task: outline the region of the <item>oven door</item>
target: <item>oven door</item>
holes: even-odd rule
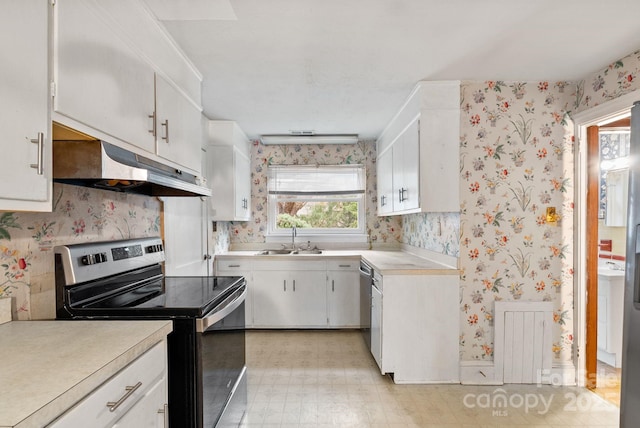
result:
[[[198,406],[202,410],[203,428],[239,426],[247,408],[245,336],[245,308],[246,286],[235,292],[208,314],[201,318],[196,320],[196,334],[198,358],[198,367],[200,383],[198,390]]]

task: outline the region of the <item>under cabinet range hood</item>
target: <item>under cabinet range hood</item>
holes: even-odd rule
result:
[[[68,184],[155,196],[211,196],[211,190],[201,185],[198,177],[147,158],[104,141],[98,140],[59,140],[53,139],[53,171],[54,181]]]

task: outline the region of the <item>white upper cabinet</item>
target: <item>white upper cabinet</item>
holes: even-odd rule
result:
[[[195,171],[201,171],[201,149],[202,143],[201,110],[158,74],[156,76],[156,120],[157,152],[159,156]]]
[[[244,133],[234,121],[210,121],[207,140],[208,174],[208,183],[213,192],[210,198],[210,211],[212,220],[221,221],[248,221],[251,217],[251,182],[250,159],[250,142]]]
[[[393,174],[393,150],[389,149],[377,157],[377,185],[378,215],[390,215],[393,211],[393,184],[392,180]]]
[[[111,0],[107,2],[92,0],[57,0],[54,7],[54,72],[55,92],[52,119],[85,133],[138,152],[151,158],[161,157],[177,169],[186,169],[197,175],[201,172],[201,75],[171,42],[170,38],[157,24],[142,1]]]
[[[50,139],[48,54],[49,2],[33,0],[3,2],[0,18],[0,49],[3,53],[2,66],[0,66],[0,127],[2,134],[0,141],[0,149],[3,153],[2,170],[2,180],[0,180],[0,211],[7,210],[51,211],[51,143]]]
[[[420,212],[459,212],[459,153],[460,83],[456,81],[444,81],[442,82],[420,82],[413,91],[404,105],[384,130],[377,142],[378,202],[378,215],[406,214]]]
[[[155,141],[152,116],[154,112],[154,70],[116,33],[116,27],[109,23],[106,16],[85,0],[63,0],[56,3],[55,60],[55,71],[56,93],[54,99],[54,111],[87,126],[124,141],[151,153],[155,153]],[[73,127],[74,123],[66,123]]]
[[[400,212],[419,208],[419,177],[420,159],[419,155],[420,151],[419,142],[419,121],[416,117],[403,132],[398,137],[390,148],[392,152],[392,160],[391,183],[392,187],[391,196],[391,203],[394,212]]]

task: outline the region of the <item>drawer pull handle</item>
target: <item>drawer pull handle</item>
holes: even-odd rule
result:
[[[36,169],[38,175],[43,175],[43,167],[44,159],[43,161],[44,151],[44,133],[38,132],[37,139],[31,139],[30,142],[37,145],[37,164],[30,164],[30,167]]]
[[[125,401],[138,389],[143,385],[140,381],[133,386],[125,386],[125,393],[118,401],[114,402],[107,402],[106,405],[109,409],[110,412],[113,412]]]
[[[165,121],[161,123],[161,127],[162,125],[165,129],[165,136],[160,138],[165,141],[168,145],[169,143],[169,122],[167,118]]]
[[[164,404],[164,406],[163,408],[158,410],[157,413],[159,414],[163,414],[163,428],[167,428],[169,427],[168,416],[168,404]]]
[[[349,264],[340,264],[339,267],[343,268],[347,268],[352,266]]]
[[[149,114],[147,118],[152,119],[152,129],[149,129],[148,132],[154,137],[156,137],[157,118],[155,110],[150,116]]]
[[[240,265],[238,264],[231,264],[227,266],[230,267],[234,267],[232,268],[240,267]]]

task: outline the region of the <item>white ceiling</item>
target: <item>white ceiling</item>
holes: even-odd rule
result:
[[[229,0],[209,0],[215,8],[206,13],[200,9],[206,0],[147,0],[151,8],[165,6],[161,13],[164,25],[203,75],[203,107],[208,118],[236,120],[251,139],[262,135],[311,129],[317,133],[357,133],[363,138],[376,138],[419,80],[505,80],[534,81],[579,80],[640,48],[640,0]],[[167,2],[182,4],[179,20],[169,20]],[[184,14],[185,10],[199,10],[195,15]],[[197,20],[198,16],[206,16],[207,20]]]

